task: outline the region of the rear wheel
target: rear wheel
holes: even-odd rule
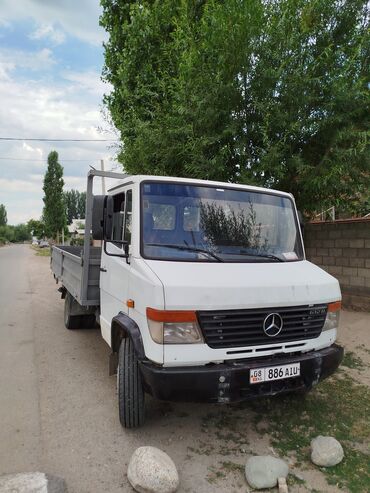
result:
[[[68,291],[65,298],[64,313],[64,319],[65,327],[70,330],[73,330],[81,328],[95,328],[96,319],[95,315],[91,314],[81,315],[71,315],[72,309],[72,305],[75,301],[71,294]]]
[[[70,330],[72,330],[76,329],[80,327],[80,316],[78,315],[71,315],[71,314],[73,299],[72,295],[68,292],[67,291],[65,299],[64,312],[64,319],[65,327]]]
[[[128,337],[122,340],[119,351],[119,358],[117,376],[119,415],[120,421],[123,427],[128,428],[133,428],[141,426],[144,422],[145,414],[145,402],[143,385],[137,357],[131,339]]]
[[[87,314],[89,315],[80,315],[80,327],[82,328],[91,329],[89,328],[94,328],[96,324],[96,319],[95,315],[91,314]]]

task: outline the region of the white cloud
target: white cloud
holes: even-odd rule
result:
[[[0,192],[2,195],[14,192],[29,193],[39,192],[39,183],[24,180],[14,179],[10,179],[0,178]]]
[[[64,190],[68,190],[75,189],[83,192],[86,188],[86,183],[87,179],[86,176],[79,176],[63,175],[64,185]],[[43,174],[35,174],[28,176],[32,183],[31,189],[33,185],[38,186],[38,191],[42,188],[43,184],[44,176]],[[1,178],[0,180],[0,192],[1,190]]]
[[[104,30],[99,27],[99,16],[101,12],[101,8],[98,0],[65,0],[1,0],[1,7],[2,23],[8,23],[16,20],[33,18],[37,26],[42,25],[60,25],[64,32],[76,37],[83,41],[87,42],[94,45],[100,45],[106,37]]]
[[[75,189],[81,191],[85,191],[86,189],[86,185],[87,179],[86,177],[74,176],[64,176],[64,180],[65,184],[64,189],[67,190]]]
[[[54,59],[52,49],[45,48],[35,51],[25,51],[10,49],[0,49],[0,80],[9,80],[9,74],[17,68],[25,68],[33,71],[46,70],[56,63]]]
[[[15,78],[8,80],[0,80],[0,99],[2,103],[0,107],[0,127],[2,135],[51,138],[84,138],[97,139],[102,138],[96,129],[101,123],[99,108],[100,98],[90,99],[81,91],[70,91],[70,87],[56,87],[49,83],[29,80],[24,82]],[[43,147],[41,144],[37,147],[42,151]]]
[[[63,31],[57,29],[51,24],[42,24],[28,36],[32,40],[49,39],[54,45],[58,45],[62,44],[65,40],[65,35]]]
[[[6,205],[8,212],[10,205],[11,215],[10,219],[8,214],[8,223],[14,225],[26,222],[31,219],[37,219],[41,218],[42,212],[42,204],[40,210],[40,205],[39,200],[34,198],[30,197],[30,194],[25,195],[23,194],[20,200],[15,201],[11,201],[11,199],[3,201]]]
[[[0,57],[0,80],[9,81],[10,79],[10,72],[14,70],[15,68],[15,64],[8,61],[2,61]],[[0,56],[1,58],[1,54]]]
[[[111,89],[110,85],[105,83],[102,81],[99,73],[95,71],[75,72],[70,71],[66,71],[62,74],[64,79],[74,83],[74,86],[78,86],[79,88],[87,91],[92,94],[99,96],[101,98],[103,94],[109,92]]]
[[[7,79],[0,79],[0,136],[23,137],[100,139],[104,137],[96,130],[100,126],[106,126],[99,111],[102,89],[99,83],[91,83],[91,92],[83,85],[93,78],[99,81],[99,74],[91,72],[72,75],[71,81],[61,81],[57,87],[49,80],[36,81],[19,79],[10,72]],[[4,203],[7,209],[9,224],[14,224],[42,216],[43,194],[42,186],[48,153],[54,149],[58,151],[60,163],[64,166],[65,189],[85,190],[86,176],[90,164],[98,168],[100,164],[100,159],[105,159],[106,169],[112,169],[110,158],[114,153],[109,143],[99,142],[38,142],[16,141],[10,142],[0,141],[0,157],[10,157],[14,160],[0,160],[0,203]],[[32,207],[26,206],[26,199],[32,200]]]
[[[100,111],[103,93],[111,89],[100,81],[100,72],[91,69],[79,72],[60,65],[62,61],[55,58],[51,46],[62,43],[68,35],[95,46],[100,45],[106,34],[97,24],[101,9],[98,0],[47,0],[1,0],[1,14],[0,26],[10,31],[15,23],[23,22],[24,37],[34,40],[47,40],[47,49],[34,50],[40,44],[29,41],[28,50],[12,49],[2,42],[0,48],[0,137],[39,137],[53,139],[89,139],[116,138],[110,134],[100,134],[98,127],[109,128],[102,117]],[[47,156],[51,150],[58,150],[60,163],[64,166],[65,189],[85,190],[86,176],[90,164],[99,168],[101,158],[105,160],[107,170],[114,166],[110,159],[115,153],[111,143],[97,142],[58,142],[0,141],[0,203],[4,203],[7,209],[9,223],[14,224],[42,216],[43,179],[47,164]],[[59,48],[54,51],[59,54],[63,49]]]
[[[27,155],[30,159],[34,158],[35,159],[42,159],[43,157],[43,150],[39,147],[35,147],[26,143],[27,142],[22,142],[23,157],[25,155]]]
[[[11,28],[11,23],[8,21],[2,18],[0,18],[0,27],[8,29],[9,28]]]

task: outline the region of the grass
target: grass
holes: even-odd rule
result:
[[[330,484],[335,484],[340,489],[345,488],[354,493],[370,492],[369,451],[360,445],[370,438],[370,423],[368,413],[370,406],[370,390],[365,386],[356,384],[353,379],[345,375],[322,382],[313,392],[304,397],[294,396],[287,396],[275,399],[267,399],[253,403],[257,424],[261,415],[268,423],[268,431],[273,446],[282,456],[286,456],[294,452],[298,462],[302,465],[310,463],[310,441],[317,435],[333,436],[341,442],[345,453],[345,458],[339,465],[329,468],[320,468]]]
[[[209,473],[206,477],[207,481],[211,484],[215,483],[221,479],[226,479],[230,474],[234,474],[241,484],[239,485],[240,487],[242,483],[244,478],[244,471],[245,467],[243,465],[230,461],[224,461],[218,463],[218,467],[214,466],[208,467]]]
[[[267,437],[274,450],[283,458],[290,458],[295,464],[295,468],[320,470],[324,475],[328,483],[335,485],[337,489],[354,493],[370,493],[370,450],[368,445],[370,437],[370,390],[367,386],[359,384],[343,370],[332,377],[322,382],[307,395],[289,395],[272,398],[267,398],[219,409],[204,416],[201,423],[202,434],[199,443],[190,451],[195,454],[234,456],[240,456],[242,448],[248,447],[248,453],[253,453],[253,444],[248,444],[251,428],[262,437]],[[333,436],[342,444],[345,456],[342,462],[335,467],[319,468],[311,463],[310,456],[310,441],[318,435]],[[210,470],[208,481],[215,482],[231,472],[240,474],[240,466],[229,461],[222,463]],[[344,366],[359,368],[364,366],[354,354],[349,353]],[[304,484],[304,480],[289,474],[288,485]],[[209,444],[208,436],[213,439]]]
[[[356,369],[362,371],[365,369],[367,365],[365,365],[363,361],[354,353],[350,351],[346,351],[341,365],[349,368]]]
[[[51,253],[50,247],[47,247],[41,248],[37,246],[33,245],[31,247],[35,252],[35,253],[37,256],[50,257]]]

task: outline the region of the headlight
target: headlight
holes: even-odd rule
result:
[[[189,344],[202,343],[203,339],[201,331],[197,321],[196,313],[193,311],[175,311],[157,310],[150,308],[146,309],[149,330],[152,338],[155,342],[162,344]]]
[[[324,331],[338,328],[340,315],[341,303],[340,301],[336,302],[330,303],[328,305],[328,309],[324,325],[322,330]]]
[[[165,344],[198,343],[202,342],[202,337],[200,332],[199,327],[197,322],[187,322],[183,323],[179,322],[177,323],[164,323],[163,330],[163,339]]]

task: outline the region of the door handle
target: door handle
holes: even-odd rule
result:
[[[100,267],[100,271],[103,272],[107,272],[107,269],[103,267]]]

